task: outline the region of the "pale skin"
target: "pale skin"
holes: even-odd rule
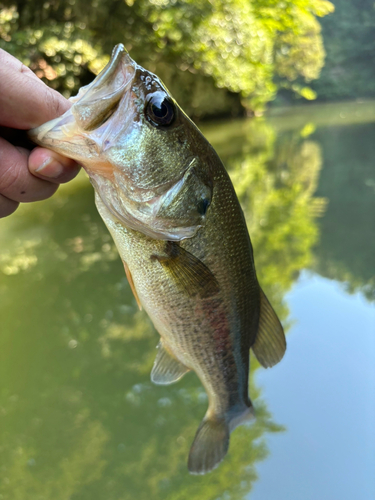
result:
[[[14,146],[2,137],[2,132],[0,128],[0,218],[5,217],[13,213],[21,203],[43,200],[53,195],[61,184],[69,181],[77,175],[79,167],[74,161],[44,148],[36,147],[31,151],[22,147]],[[18,60],[0,48],[0,127],[22,130],[27,130],[40,125],[63,114],[70,106],[70,102],[57,92],[47,86],[29,69]]]

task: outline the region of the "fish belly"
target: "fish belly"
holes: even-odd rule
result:
[[[121,257],[129,269],[139,299],[161,337],[178,361],[190,369],[195,371],[207,391],[211,412],[222,415],[234,407],[246,405],[242,397],[247,391],[248,366],[241,369],[242,362],[238,353],[233,350],[233,335],[231,335],[231,316],[236,316],[226,305],[221,292],[215,296],[202,299],[198,296],[190,297],[166,274],[161,264],[149,257],[153,255],[163,254],[165,242],[151,239],[137,232],[127,228],[117,221],[98,198],[97,203],[99,211],[115,242]]]

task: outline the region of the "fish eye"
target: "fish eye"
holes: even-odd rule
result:
[[[146,106],[146,116],[151,123],[156,126],[163,125],[161,126],[166,126],[170,125],[173,121],[175,116],[175,110],[174,105],[170,99],[164,94],[157,93],[152,95]]]

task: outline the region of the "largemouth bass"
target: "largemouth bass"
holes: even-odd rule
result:
[[[78,161],[86,170],[95,189],[97,207],[115,242],[124,264],[127,277],[139,306],[145,309],[161,337],[150,379],[157,384],[171,384],[191,370],[195,371],[205,388],[209,401],[208,410],[198,429],[189,454],[188,467],[192,474],[203,474],[215,468],[227,453],[230,432],[253,415],[253,407],[248,394],[249,360],[250,347],[263,367],[271,367],[283,357],[286,346],[283,328],[258,283],[254,264],[252,247],[243,214],[230,179],[219,157],[195,125],[183,112],[158,77],[135,63],[121,44],[114,49],[110,62],[91,84],[82,88],[72,100],[72,108],[61,117],[45,124],[30,132],[33,141]]]

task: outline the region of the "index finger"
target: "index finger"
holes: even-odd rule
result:
[[[15,58],[0,48],[0,125],[21,129],[29,129],[37,126],[61,115],[70,107],[70,103],[61,95],[46,85],[30,70]]]

